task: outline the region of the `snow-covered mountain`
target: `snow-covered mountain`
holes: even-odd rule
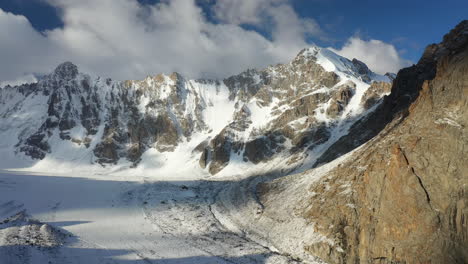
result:
[[[142,173],[181,174],[188,172],[199,175],[250,171],[297,170],[308,169],[314,161],[342,136],[347,134],[350,127],[355,121],[373,110],[382,97],[389,93],[394,75],[382,76],[372,72],[365,64],[355,59],[351,61],[326,49],[314,46],[303,50],[289,64],[280,64],[261,70],[249,70],[223,80],[189,80],[178,74],[150,76],[140,81],[115,81],[82,73],[74,64],[67,62],[60,65],[51,74],[44,77],[36,83],[12,87],[8,86],[0,90],[0,153],[4,158],[1,164],[2,168],[31,166],[36,170],[66,170],[72,167],[99,169],[105,167],[107,172],[131,168]]]
[[[298,255],[317,256],[328,263],[468,263],[468,257],[468,129],[468,20],[464,20],[442,38],[441,43],[428,45],[420,59],[416,65],[400,70],[393,83],[391,92],[375,110],[352,126],[349,133],[332,145],[316,163],[327,163],[310,170],[258,184],[253,180],[244,182],[223,193],[223,197],[231,197],[234,202],[239,194],[252,189],[255,196],[241,202],[249,206],[226,210],[239,229],[252,230],[258,237],[267,237],[278,249]],[[229,209],[229,203],[224,201],[218,206]],[[261,208],[261,215],[251,208],[255,205]]]
[[[65,63],[36,83],[0,89],[0,263],[232,263],[247,264],[312,263],[467,263],[468,233],[468,81],[468,21],[464,20],[448,33],[439,44],[428,45],[417,64],[400,70],[397,75],[378,76],[360,62],[343,58],[326,49],[314,47],[301,51],[292,62],[259,70],[249,70],[221,81],[187,80],[178,74],[160,75],[143,80],[118,82],[81,73],[73,63]]]

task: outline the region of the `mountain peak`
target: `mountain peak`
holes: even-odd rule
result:
[[[355,67],[358,73],[362,75],[367,74],[371,74],[371,72],[367,65],[363,62],[355,58],[353,58],[352,61],[352,63]]]
[[[432,44],[427,46],[422,56],[418,62],[418,65],[425,65],[433,62],[446,55],[456,53],[460,50],[464,49],[468,43],[468,20],[464,20],[457,25],[457,26],[444,36],[442,41],[438,44]]]
[[[461,22],[453,29],[450,32],[444,36],[442,44],[443,44],[445,48],[449,50],[454,52],[461,49],[465,48],[467,43],[468,43],[468,20],[464,20]]]
[[[78,74],[78,67],[74,64],[71,62],[67,61],[67,62],[62,63],[56,67],[55,71],[54,69],[54,74],[60,78],[63,79],[74,79]]]
[[[337,54],[331,48],[322,48],[314,45],[301,51],[294,60],[294,62],[300,62],[312,60],[324,68],[327,72],[335,72],[336,74],[344,76],[344,78],[348,78],[352,76],[361,80],[369,84],[374,81],[392,82],[392,80],[389,76],[385,76],[374,73],[365,63],[357,59],[350,60]]]

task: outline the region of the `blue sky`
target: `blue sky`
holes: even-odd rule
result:
[[[372,0],[348,0],[342,1],[334,0],[300,1],[292,1],[299,15],[315,17],[321,25],[325,26],[330,23],[329,34],[338,40],[337,45],[348,38],[350,34],[358,34],[363,38],[371,38],[394,44],[401,51],[406,52],[402,55],[414,62],[418,60],[425,47],[431,43],[438,43],[447,32],[464,19],[468,19],[468,1],[464,0],[394,0],[390,1]]]
[[[468,0],[428,1],[413,0],[409,1],[331,0],[196,0],[196,7],[201,8],[198,16],[190,4],[194,0],[167,0],[158,6],[156,0],[138,0],[139,4],[135,7],[135,0],[91,0],[0,0],[0,6],[5,20],[14,21],[12,14],[16,17],[24,16],[31,25],[34,32],[28,34],[40,34],[32,38],[42,45],[35,53],[44,53],[55,59],[46,59],[44,64],[50,67],[61,60],[76,60],[88,70],[114,77],[137,78],[155,71],[180,71],[192,77],[223,77],[236,72],[253,63],[251,67],[262,67],[275,62],[284,62],[299,50],[287,51],[314,43],[323,47],[331,47],[348,57],[354,55],[382,73],[387,69],[391,71],[417,61],[427,44],[441,41],[442,36],[468,15]],[[132,36],[136,42],[153,42],[152,45],[142,45],[139,49],[142,53],[133,51],[128,45],[140,45],[127,42],[117,45],[115,36],[121,34],[124,39],[127,32],[133,31],[132,27],[147,27],[150,23],[156,30],[152,36],[143,34]],[[109,28],[99,27],[100,19],[94,19],[101,13],[95,12],[93,4],[109,20],[116,20],[115,24],[121,24],[125,18],[129,22],[121,25],[125,32],[107,35]],[[22,71],[0,75],[0,79],[15,79],[24,74],[39,73],[47,70],[40,67],[27,67]],[[194,43],[192,48],[185,38],[178,38],[173,35],[191,34],[198,29],[202,37],[197,44],[198,36],[193,35]],[[223,46],[229,47],[229,55],[215,56],[206,54],[198,58],[194,53],[210,52],[214,54],[222,53]],[[131,70],[126,71],[109,66],[131,60]],[[240,38],[247,37],[246,44],[232,44],[230,37],[237,34]],[[0,53],[11,53],[12,45],[2,45],[0,39]],[[226,38],[215,25],[229,25],[222,30],[234,32]],[[253,56],[256,48],[260,48],[269,47],[269,53]],[[19,22],[15,22],[21,35],[31,31]],[[226,71],[219,70],[219,66],[203,66],[211,63],[224,64]],[[148,55],[155,45],[160,54]],[[113,51],[106,56],[108,49],[97,50],[101,44]],[[206,36],[215,44],[205,47]],[[105,33],[90,39],[88,29],[94,34]],[[100,62],[95,59],[96,54],[109,63]],[[194,26],[200,19],[207,20],[202,25]],[[174,34],[160,28],[168,26]],[[10,39],[16,30],[9,28]],[[86,50],[75,46],[79,41]],[[27,39],[27,35],[18,37],[19,41]],[[172,60],[179,54],[185,58]],[[128,14],[121,13],[126,8],[130,10]],[[398,54],[390,54],[393,47]],[[24,54],[16,49],[13,54]],[[231,51],[237,47],[239,54]],[[119,54],[123,54],[120,59],[114,59]],[[252,30],[261,37],[252,35]],[[149,60],[157,60],[157,65]],[[195,72],[194,67],[202,68]],[[173,21],[169,15],[178,19]],[[55,49],[59,55],[52,54]],[[142,22],[133,20],[142,18]],[[171,57],[164,56],[171,53]]]

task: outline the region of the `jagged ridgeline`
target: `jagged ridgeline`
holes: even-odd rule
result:
[[[116,81],[94,77],[80,72],[77,66],[69,62],[59,65],[54,72],[35,83],[14,87],[6,87],[0,90],[0,134],[5,139],[1,146],[2,153],[15,153],[16,157],[26,156],[33,163],[39,163],[44,160],[59,160],[76,164],[124,165],[132,168],[143,163],[159,162],[164,168],[169,163],[159,161],[170,159],[174,166],[191,166],[195,169],[215,174],[230,166],[253,165],[271,170],[277,167],[293,169],[307,167],[331,145],[348,132],[349,127],[358,119],[372,111],[384,95],[389,94],[394,74],[388,74],[384,76],[373,73],[365,64],[355,59],[351,61],[337,55],[331,51],[313,46],[300,52],[292,62],[269,67],[263,70],[249,70],[223,80],[189,80],[178,74],[152,76],[140,81]]]
[[[241,214],[246,223],[260,228],[266,222],[280,230],[289,230],[298,219],[307,223],[303,228],[294,227],[301,235],[313,226],[313,236],[301,236],[301,245],[287,250],[303,252],[318,257],[330,263],[468,263],[468,135],[467,131],[468,121],[468,21],[465,20],[443,38],[442,43],[429,45],[416,65],[400,70],[393,84],[392,91],[374,111],[353,125],[349,133],[330,147],[318,162],[334,161],[303,173],[284,177],[258,186],[257,193],[264,210],[261,218],[254,216],[247,218]],[[276,241],[279,248],[287,248],[287,242],[296,239],[293,231],[286,235],[278,235]],[[264,236],[273,237],[268,229]],[[334,159],[345,152],[349,154]],[[364,143],[360,148],[354,148]]]

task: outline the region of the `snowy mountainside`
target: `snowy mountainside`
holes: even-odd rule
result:
[[[257,236],[269,238],[276,248],[311,256],[317,256],[328,263],[468,263],[468,221],[468,185],[468,132],[468,42],[468,20],[464,20],[441,39],[441,43],[428,45],[416,65],[400,70],[393,83],[391,92],[376,109],[354,124],[346,135],[336,142],[316,161],[319,166],[302,173],[289,175],[269,181],[250,180],[233,186],[221,194],[232,202],[247,190],[254,194],[242,204],[255,205],[261,209],[257,211],[246,207],[236,208],[219,198],[218,208],[240,229],[254,230]],[[372,94],[372,86],[368,90]]]
[[[262,70],[249,70],[221,81],[217,80],[189,80],[178,74],[150,76],[140,81],[114,81],[79,72],[78,67],[69,62],[59,65],[54,72],[35,83],[12,87],[8,86],[0,90],[0,135],[3,139],[0,148],[3,160],[0,164],[1,168],[22,167],[31,167],[37,170],[67,170],[71,167],[83,169],[88,168],[114,171],[131,168],[142,173],[148,172],[164,174],[189,172],[199,174],[233,173],[242,168],[253,172],[277,169],[305,169],[333,143],[347,133],[351,124],[372,110],[382,97],[390,91],[391,74],[383,76],[374,73],[363,63],[355,59],[351,61],[328,50],[314,46],[300,52],[294,60],[289,63],[272,66]]]

